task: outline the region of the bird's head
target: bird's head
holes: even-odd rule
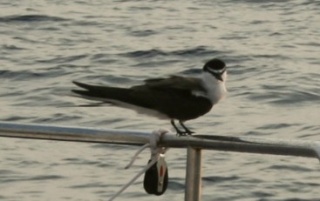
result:
[[[226,76],[226,65],[222,60],[218,59],[212,59],[205,63],[205,64],[202,71],[210,73],[212,75],[218,80],[222,81],[223,82]]]

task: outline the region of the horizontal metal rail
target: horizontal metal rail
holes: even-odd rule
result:
[[[225,151],[242,152],[262,154],[283,155],[307,157],[315,157],[320,159],[320,141],[293,140],[271,139],[244,136],[242,137],[234,137],[207,135],[198,135],[179,137],[172,135],[165,135],[160,142],[159,146],[178,148],[192,147],[202,149],[207,149]],[[142,145],[148,143],[151,132],[139,131],[118,130],[76,127],[41,125],[0,122],[0,137],[26,138],[31,139],[56,140],[65,141],[90,142],[103,143],[135,145]]]
[[[186,174],[185,197],[185,201],[201,201],[201,149],[208,149],[224,151],[242,152],[262,154],[283,155],[307,157],[317,157],[320,161],[320,141],[314,141],[291,140],[269,139],[246,137],[219,136],[213,135],[197,135],[178,137],[174,135],[165,135],[160,139],[159,146],[178,148],[187,148],[187,161]],[[26,124],[0,122],[0,137],[24,138],[31,139],[53,140],[104,143],[135,145],[142,145],[148,143],[152,132],[115,130],[73,127]]]

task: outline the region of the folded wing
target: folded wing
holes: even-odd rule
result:
[[[73,83],[86,90],[73,90],[73,92],[84,97],[84,98],[101,101],[114,104],[118,106],[129,108],[130,105],[157,111],[172,119],[187,120],[196,118],[206,113],[211,109],[212,105],[210,101],[202,97],[198,97],[193,95],[190,90],[203,90],[203,88],[195,78],[185,78],[177,76],[173,76],[169,78],[159,78],[146,80],[144,85],[140,85],[129,88],[123,88],[103,86],[90,85],[78,82]],[[195,107],[190,107],[190,105],[195,105]]]

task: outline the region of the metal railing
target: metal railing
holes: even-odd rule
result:
[[[320,159],[320,141],[288,140],[272,139],[268,139],[244,136],[242,137],[218,136],[214,135],[198,135],[179,137],[172,135],[165,135],[159,143],[159,146],[175,148],[187,148],[187,156],[185,196],[185,201],[201,201],[201,155],[202,149],[218,150],[223,151],[241,152],[261,154],[281,155],[307,157],[311,157]],[[89,142],[134,145],[143,145],[149,142],[151,132],[139,131],[118,130],[59,126],[11,123],[5,122],[0,122],[0,137],[24,138],[31,139],[54,140],[66,141]]]

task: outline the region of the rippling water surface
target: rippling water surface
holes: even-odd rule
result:
[[[311,0],[273,1],[245,0],[197,1],[156,1],[102,0],[82,1],[21,1],[1,0],[0,5],[0,62],[0,120],[11,122],[97,127],[120,129],[151,130],[161,127],[170,128],[170,123],[136,114],[130,111],[114,107],[96,108],[73,107],[89,102],[70,96],[73,80],[125,87],[140,83],[144,79],[176,73],[193,75],[197,74],[205,61],[215,57],[225,60],[228,66],[228,97],[204,117],[187,123],[200,133],[241,136],[252,136],[291,139],[320,140],[320,110],[319,106],[320,96],[319,50],[320,46],[320,2]],[[145,152],[131,170],[122,170],[136,147],[62,142],[38,141],[0,138],[0,199],[5,201],[66,200],[106,200],[135,174],[148,161],[149,153]],[[320,200],[320,187],[319,162],[313,159],[206,151],[203,160],[203,200],[269,201]],[[162,197],[151,197],[143,192],[141,178],[121,196],[119,200],[184,200],[185,150],[170,150],[167,159],[170,169],[170,182],[168,191]]]

